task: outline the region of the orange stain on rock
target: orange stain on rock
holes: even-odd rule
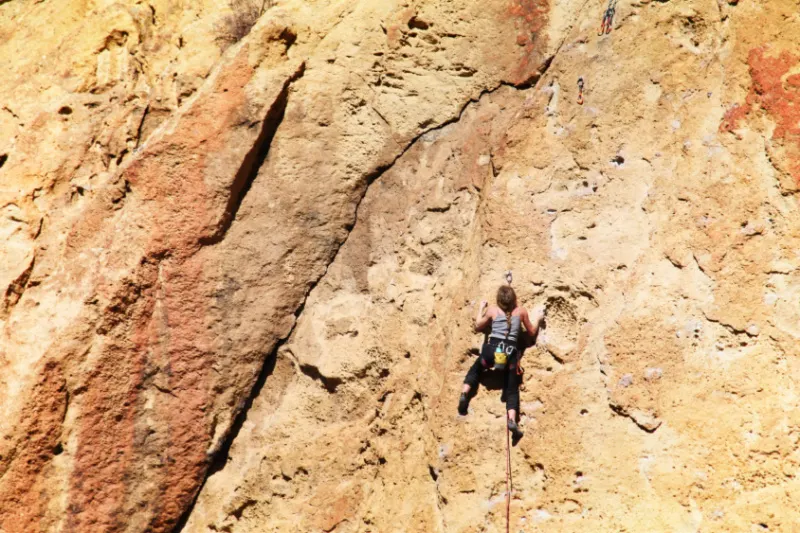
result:
[[[547,25],[550,8],[549,0],[510,0],[510,5],[508,9],[508,15],[514,19],[517,32],[516,43],[524,49],[524,56],[514,73],[514,83],[522,83],[526,81],[538,70],[541,60],[541,52],[545,49],[547,42],[547,37],[544,30]]]
[[[800,74],[790,75],[786,80],[786,82],[789,86],[794,87],[800,87]]]
[[[206,414],[210,401],[210,344],[204,318],[209,314],[203,260],[197,253],[204,238],[211,237],[225,217],[231,182],[207,183],[209,155],[226,150],[232,125],[237,123],[248,99],[244,91],[254,72],[248,61],[246,46],[219,77],[213,90],[183,117],[175,131],[162,138],[125,171],[125,176],[141,199],[151,206],[147,213],[148,239],[134,288],[127,285],[113,290],[124,293],[107,295],[109,300],[131,298],[135,305],[129,333],[110,336],[86,385],[70,492],[68,526],[71,531],[115,532],[125,530],[125,509],[142,497],[132,494],[142,461],[158,461],[157,502],[147,530],[154,533],[170,531],[197,491],[208,464],[206,454],[211,438],[211,422]],[[147,368],[160,365],[169,390],[159,396],[157,409],[164,418],[155,435],[161,439],[154,457],[143,457],[136,436],[147,431],[144,393]],[[150,359],[159,356],[163,362],[156,364]]]
[[[48,362],[41,371],[39,379],[20,418],[23,427],[13,433],[23,436],[16,444],[14,450],[0,457],[0,476],[3,480],[0,496],[0,531],[7,533],[30,533],[47,529],[46,518],[49,497],[48,492],[49,472],[52,459],[59,452],[63,418],[67,407],[66,384],[62,367],[58,363]]]
[[[767,55],[769,47],[763,46],[751,50],[748,57],[749,72],[752,80],[752,85],[744,105],[736,104],[726,112],[718,130],[722,132],[732,132],[739,127],[741,121],[760,108],[776,124],[771,138],[782,146],[789,161],[790,172],[798,184],[800,184],[800,92],[793,88],[800,87],[800,74],[789,75],[790,71],[798,64],[799,56],[783,50],[778,56]]]

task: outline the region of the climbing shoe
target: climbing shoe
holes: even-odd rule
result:
[[[514,420],[508,419],[507,424],[508,429],[511,433],[514,444],[520,440],[523,436],[523,432],[519,428],[517,424]]]
[[[458,411],[459,415],[464,416],[468,415],[468,407],[470,399],[468,393],[462,393],[459,400],[458,407]]]

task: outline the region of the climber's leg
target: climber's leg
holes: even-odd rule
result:
[[[516,414],[519,410],[520,401],[519,397],[520,377],[517,373],[516,364],[509,368],[505,394],[506,398],[506,407],[510,418],[516,419]]]
[[[465,377],[464,383],[459,401],[458,410],[459,414],[463,416],[467,414],[467,410],[470,399],[477,391],[480,379],[482,373],[488,366],[484,358],[484,353],[488,351],[491,352],[491,348],[488,344],[484,344],[479,357],[478,356]]]
[[[517,424],[517,415],[519,411],[520,402],[519,398],[520,376],[517,371],[518,369],[518,359],[516,356],[513,361],[509,366],[506,377],[505,392],[508,421],[507,422],[508,428],[512,433],[512,437],[517,442],[523,435]]]
[[[478,357],[466,375],[463,386],[458,405],[458,414],[464,416],[468,413],[468,407],[471,396],[470,391],[477,391],[480,376],[483,370],[482,358]]]
[[[464,381],[464,386],[461,392],[468,393],[472,390],[473,396],[476,392],[482,372],[493,365],[493,346],[488,343],[484,343],[482,347],[480,355],[476,359],[467,374]]]
[[[509,364],[504,376],[502,399],[506,402],[506,406],[508,414],[508,418],[516,421],[516,416],[519,410],[520,405],[519,392],[521,381],[521,377],[518,372],[518,368],[520,353],[515,349],[509,357]]]

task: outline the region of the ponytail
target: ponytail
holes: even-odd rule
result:
[[[502,309],[506,316],[507,324],[507,336],[510,334],[512,321],[512,315],[517,303],[517,298],[514,290],[510,286],[502,285],[497,292],[497,305]]]

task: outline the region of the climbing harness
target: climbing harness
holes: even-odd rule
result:
[[[506,421],[507,452],[506,471],[506,533],[509,533],[510,525],[510,510],[511,492],[513,484],[512,482],[510,450],[510,439],[511,431]]]
[[[617,0],[609,0],[609,2],[606,10],[604,13],[600,29],[598,33],[599,37],[600,36],[611,33],[613,24],[613,18],[614,18]]]
[[[582,106],[584,102],[583,92],[584,86],[584,81],[582,77],[579,77],[577,82],[579,91],[577,103]]]
[[[513,353],[514,348],[510,345],[506,345],[505,341],[500,341],[497,345],[495,349],[494,356],[494,370],[505,370],[508,360],[510,353]],[[506,337],[507,340],[508,333]]]

